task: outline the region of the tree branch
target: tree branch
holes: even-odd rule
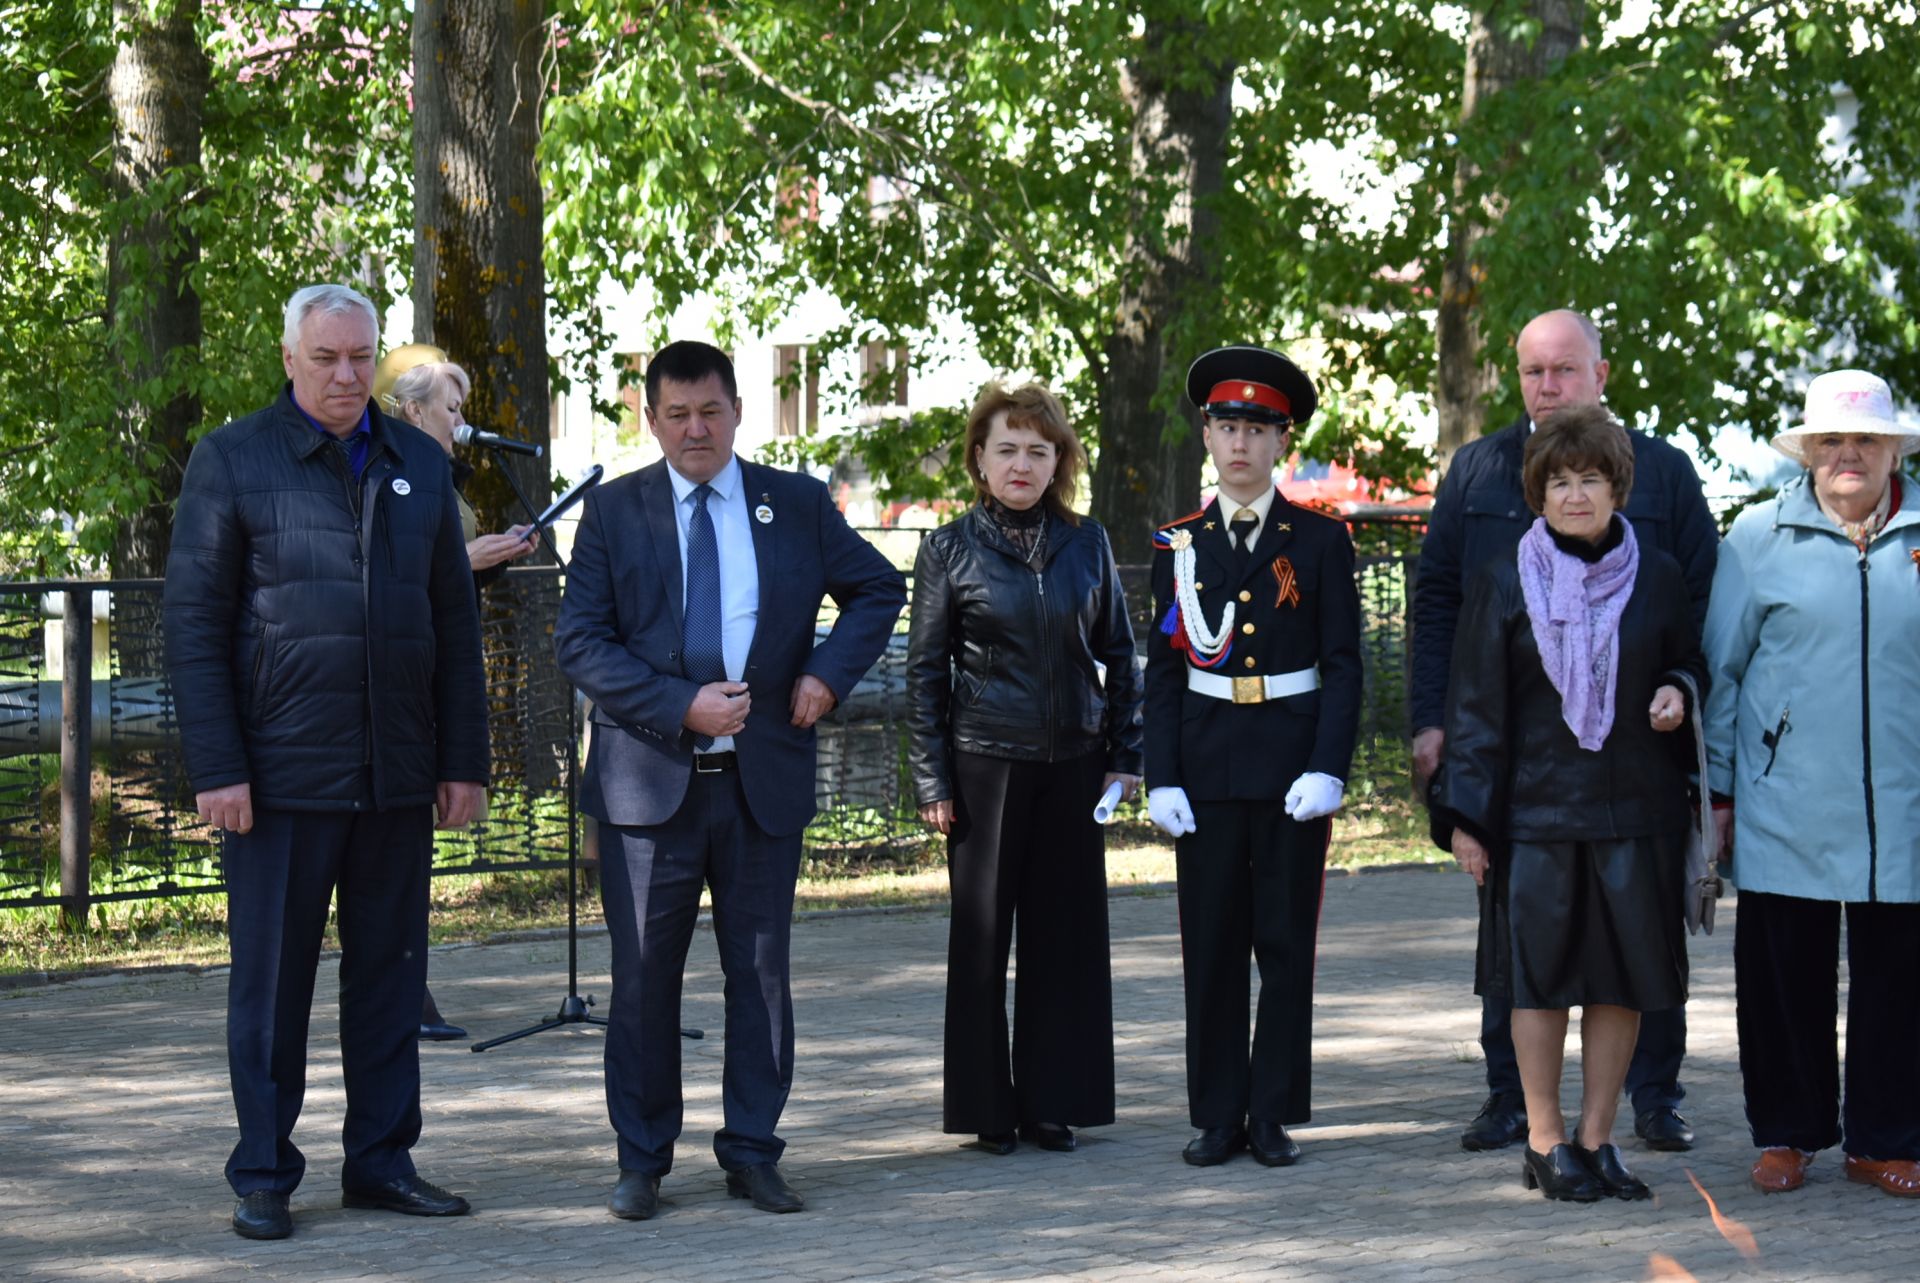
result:
[[[888,129],[877,128],[855,118],[836,105],[810,97],[790,86],[764,68],[725,31],[718,18],[710,12],[703,16],[717,43],[756,83],[820,118],[825,123],[872,142],[897,161],[912,155],[926,168],[941,175],[968,203],[935,204],[959,213],[982,232],[1013,250],[1015,272],[1059,299],[1071,298],[1073,294],[1054,279],[1025,236],[1015,228],[1002,226],[983,210],[979,193],[967,177],[918,140]],[[1096,379],[1104,377],[1104,355],[1097,343],[1063,320],[1062,325],[1082,353]],[[896,168],[904,174],[910,167],[901,163]]]

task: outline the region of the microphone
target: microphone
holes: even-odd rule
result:
[[[480,430],[469,424],[461,423],[453,429],[453,438],[458,444],[479,446],[539,458],[544,452],[542,446]]]

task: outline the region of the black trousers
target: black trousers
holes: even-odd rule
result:
[[[943,1127],[948,1133],[1001,1133],[1027,1121],[1092,1127],[1113,1122],[1115,1109],[1115,1079],[1104,835],[1092,816],[1104,776],[1104,757],[1097,753],[1058,763],[1018,762],[959,751],[954,754],[956,822],[948,844],[952,903],[945,1024]],[[1017,929],[1019,953],[1010,1054],[1006,997],[1008,958]]]
[[[1735,944],[1737,1027],[1748,1118],[1756,1147],[1790,1146],[1811,1152],[1843,1142],[1846,1153],[1877,1160],[1920,1160],[1920,1090],[1913,1081],[1920,1049],[1920,904],[1845,903],[1849,976],[1844,1108],[1837,1038],[1840,903],[1745,891],[1739,895]]]
[[[619,1168],[653,1175],[668,1173],[683,1122],[680,1019],[684,965],[697,919],[703,883],[712,888],[713,922],[724,977],[725,1031],[722,1095],[725,1123],[712,1142],[717,1160],[727,1171],[780,1160],[785,1144],[774,1133],[792,1085],[794,1046],[789,957],[792,914],[802,835],[769,836],[752,821],[736,771],[692,775],[682,807],[664,824],[653,826],[600,825],[602,892],[612,951],[612,988],[604,1063],[609,1115],[617,1134]]]
[[[1235,1126],[1250,1118],[1290,1125],[1310,1119],[1312,1000],[1317,930],[1331,827],[1328,818],[1299,824],[1287,816],[1282,802],[1193,802],[1196,831],[1175,842],[1185,983],[1188,1089],[1191,1125],[1200,1128]],[[1250,951],[1262,982],[1249,1056]]]
[[[414,1174],[409,1152],[421,1132],[418,1026],[425,989],[431,806],[368,813],[259,810],[249,834],[228,834],[221,853],[229,898],[231,958],[227,1029],[230,1072],[240,1135],[225,1170],[236,1195],[265,1189],[290,1194],[302,1180],[306,1160],[290,1139],[303,1104],[308,1030],[316,969],[330,902],[337,888],[340,944],[340,1039],[346,1101],[342,1184],[363,1188]]]

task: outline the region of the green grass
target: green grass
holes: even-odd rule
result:
[[[166,899],[95,904],[87,931],[65,929],[55,907],[0,909],[0,976],[28,973],[64,973],[152,966],[215,966],[227,963],[225,895],[191,894]],[[929,839],[896,840],[885,859],[872,858],[875,820],[864,816],[842,826],[844,847],[816,846],[810,853],[795,894],[797,911],[941,904],[948,891],[943,844]],[[433,880],[429,930],[432,943],[486,941],[512,932],[563,927],[567,919],[565,871],[443,875]],[[1335,869],[1446,862],[1447,857],[1427,845],[1423,812],[1383,804],[1337,821],[1328,864]],[[1116,887],[1173,882],[1175,875],[1172,848],[1134,806],[1108,830],[1108,879]],[[581,882],[580,921],[596,925],[603,920],[591,868]],[[338,946],[330,923],[326,944]]]

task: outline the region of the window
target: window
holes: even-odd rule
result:
[[[908,393],[908,354],[905,344],[890,345],[877,339],[863,345],[861,359],[862,402],[870,406],[906,406]]]
[[[789,344],[776,346],[775,399],[777,410],[775,429],[777,436],[790,437],[812,432],[818,426],[819,372],[811,347],[807,345]]]

